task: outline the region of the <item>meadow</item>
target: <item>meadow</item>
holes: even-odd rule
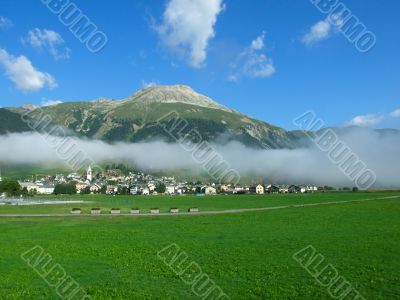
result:
[[[232,299],[331,299],[326,288],[321,286],[291,256],[310,244],[351,283],[365,299],[400,299],[400,199],[381,200],[292,208],[279,210],[221,215],[176,216],[171,218],[121,216],[116,218],[82,216],[78,217],[24,218],[0,218],[0,299],[58,299],[56,292],[21,259],[21,254],[35,246],[39,245],[76,280],[93,299],[201,299],[194,294],[188,285],[157,257],[157,252],[174,242]],[[159,207],[165,211],[173,206],[185,208],[195,205],[203,210],[276,206],[278,205],[386,197],[400,193],[337,193],[306,195],[293,195],[186,197],[155,198],[107,197],[89,198],[104,208],[116,206],[123,208],[138,207],[142,208]],[[49,207],[8,207],[0,207],[0,214],[16,209],[28,212],[42,212]],[[50,206],[50,210],[69,210],[68,205],[57,207]]]
[[[235,209],[271,207],[284,205],[307,204],[325,202],[346,201],[350,200],[376,198],[389,197],[395,195],[400,195],[400,192],[392,191],[383,191],[379,192],[360,192],[356,193],[348,192],[340,192],[305,194],[233,195],[205,196],[201,197],[193,195],[179,196],[120,196],[98,195],[60,195],[36,196],[32,200],[38,200],[79,201],[84,201],[84,203],[74,204],[69,203],[58,205],[10,206],[11,205],[0,206],[0,214],[14,213],[18,214],[41,213],[50,213],[61,214],[70,213],[72,208],[81,208],[83,213],[90,213],[91,208],[101,208],[103,214],[109,214],[110,208],[120,208],[122,213],[129,213],[131,208],[139,208],[141,212],[146,213],[152,208],[159,208],[161,212],[168,212],[170,208],[177,208],[181,211],[186,211],[191,207],[197,207],[201,211],[209,211]]]

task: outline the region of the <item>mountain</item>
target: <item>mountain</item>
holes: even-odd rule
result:
[[[99,99],[89,102],[69,102],[41,108],[36,106],[29,105],[18,108],[0,109],[0,133],[30,131],[29,127],[21,120],[21,113],[32,119],[40,119],[45,115],[51,118],[52,124],[65,127],[73,135],[111,142],[123,141],[132,143],[156,140],[163,140],[169,142],[175,142],[171,136],[163,130],[163,126],[171,126],[176,115],[170,113],[175,112],[188,123],[187,130],[197,129],[203,140],[224,144],[230,141],[237,141],[254,148],[270,148],[274,149],[285,148],[291,149],[310,145],[311,142],[303,131],[289,131],[252,118],[222,105],[207,97],[198,93],[188,86],[177,85],[173,86],[155,86],[142,89],[130,97],[121,100]],[[381,135],[392,134],[400,134],[398,130],[385,129],[375,131]],[[339,133],[344,133],[352,128],[333,129]]]
[[[130,97],[121,100],[101,99],[90,102],[71,102],[34,109],[27,115],[35,120],[45,115],[51,116],[53,125],[60,125],[69,129],[77,135],[109,142],[123,141],[128,142],[140,142],[160,139],[170,142],[175,142],[163,129],[161,125],[169,126],[174,116],[171,112],[177,113],[188,122],[187,128],[196,128],[204,140],[225,143],[231,141],[237,141],[249,146],[257,148],[295,148],[297,144],[284,129],[259,121],[235,111],[218,103],[211,99],[196,92],[188,86],[178,85],[174,86],[155,86],[142,89]],[[21,113],[26,112],[26,106],[18,109],[13,109],[13,113]],[[161,119],[160,123],[156,122]]]
[[[27,132],[31,130],[27,124],[23,121],[20,114],[9,110],[8,109],[0,108],[0,134],[4,134],[8,132],[10,133],[14,133]]]

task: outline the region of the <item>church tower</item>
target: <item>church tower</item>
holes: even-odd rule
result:
[[[91,182],[92,180],[93,179],[91,166],[89,166],[87,170],[87,175],[86,179]]]

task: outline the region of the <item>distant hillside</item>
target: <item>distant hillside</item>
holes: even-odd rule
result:
[[[121,100],[108,100],[102,99],[92,102],[69,102],[34,110],[28,115],[33,118],[39,118],[43,112],[51,117],[54,123],[67,127],[79,135],[109,142],[121,141],[130,142],[138,142],[159,139],[174,142],[172,138],[164,131],[157,120],[174,111],[188,122],[188,128],[196,128],[204,140],[225,143],[231,141],[237,141],[249,146],[257,148],[295,148],[296,145],[284,129],[254,119],[221,105],[209,98],[197,93],[189,87],[177,85],[179,86],[159,86],[146,88],[141,90],[132,96]],[[172,120],[167,116],[161,124],[168,123]]]
[[[131,96],[121,100],[113,100],[101,99],[90,102],[69,102],[47,107],[40,108],[33,106],[25,106],[21,108],[5,109],[0,109],[0,133],[29,131],[28,127],[23,122],[19,114],[29,111],[29,117],[36,119],[46,115],[51,117],[53,125],[60,125],[69,129],[71,133],[81,136],[111,142],[123,141],[131,143],[161,139],[168,142],[175,142],[168,133],[163,130],[162,125],[170,125],[173,117],[170,113],[175,112],[188,123],[187,129],[197,129],[203,140],[211,141],[222,144],[231,141],[237,141],[254,148],[269,148],[273,149],[307,147],[311,142],[303,131],[288,131],[262,121],[256,120],[224,106],[186,86],[177,85],[175,86],[156,86],[143,89]],[[400,131],[393,129],[382,129],[375,131],[381,134],[399,134]],[[334,129],[340,133],[345,133],[349,128]],[[162,117],[162,122],[156,122]]]
[[[25,132],[30,130],[29,126],[21,119],[21,115],[19,114],[3,108],[0,108],[0,134]]]

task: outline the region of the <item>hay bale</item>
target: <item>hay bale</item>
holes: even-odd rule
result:
[[[160,212],[159,208],[154,208],[150,209],[150,214],[159,214]]]
[[[82,210],[79,208],[72,208],[71,213],[72,214],[81,214]]]
[[[91,214],[95,215],[100,214],[101,214],[101,209],[99,208],[92,208],[91,210]]]
[[[118,208],[112,208],[110,212],[112,214],[120,214],[121,212],[122,211]]]

